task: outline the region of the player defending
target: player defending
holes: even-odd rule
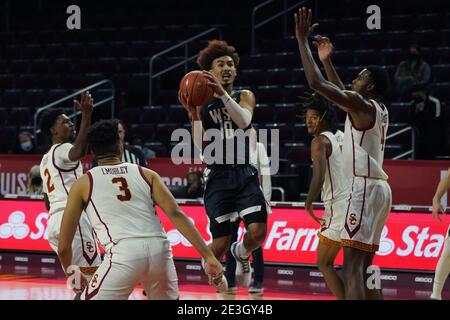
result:
[[[338,299],[345,299],[344,284],[334,268],[334,261],[341,247],[340,235],[343,229],[347,204],[346,198],[347,192],[346,188],[347,184],[343,171],[342,145],[344,136],[343,132],[337,129],[335,111],[330,107],[328,102],[317,94],[313,94],[306,102],[306,124],[308,133],[314,136],[311,145],[311,156],[313,163],[313,174],[308,195],[305,204],[305,208],[312,218],[320,224],[321,228],[318,234],[319,239],[318,254],[318,266],[323,275],[328,287]],[[321,219],[313,213],[312,203],[317,197],[320,191],[325,210]]]
[[[82,112],[80,131],[73,144],[71,144],[76,134],[74,125],[62,110],[48,110],[41,119],[40,126],[42,131],[51,138],[52,146],[42,159],[40,165],[40,173],[43,180],[44,200],[50,215],[48,222],[48,241],[53,250],[57,253],[60,236],[60,229],[63,213],[66,206],[67,196],[73,184],[83,173],[82,166],[80,161],[85,155],[87,151],[86,134],[91,121],[91,116],[93,109],[93,100],[88,91],[81,95],[81,101],[74,101],[75,106]],[[90,278],[101,263],[100,253],[94,237],[92,226],[84,215],[77,228],[72,245],[73,254],[71,263],[80,267],[80,271],[86,276]]]
[[[98,238],[106,252],[105,259],[81,296],[82,299],[127,299],[137,283],[141,281],[149,299],[170,300],[179,298],[177,275],[174,265],[170,243],[155,210],[154,205],[160,206],[174,225],[198,251],[205,261],[205,269],[211,281],[222,278],[222,266],[209,249],[193,224],[181,210],[158,174],[148,169],[135,164],[121,162],[120,158],[123,151],[118,132],[117,120],[104,120],[94,124],[88,132],[88,141],[94,153],[97,157],[99,166],[90,170],[75,182],[70,192],[61,227],[61,236],[58,251],[59,256],[66,272],[72,261],[72,242],[80,219],[87,218],[91,221]]]
[[[450,225],[447,231],[447,236],[444,243],[444,248],[437,264],[435,274],[433,288],[433,292],[430,299],[442,300],[442,290],[450,272]],[[440,200],[450,187],[450,167],[446,175],[440,182],[437,188],[435,195],[433,199],[432,212],[433,215],[438,221],[442,221],[439,215],[440,212],[444,213],[445,211],[440,202]]]
[[[352,90],[346,90],[329,60],[324,65],[329,81],[324,79],[313,59],[308,42],[308,37],[317,24],[311,26],[312,12],[302,7],[295,16],[295,30],[304,70],[309,86],[315,91],[334,103],[347,113],[345,128],[343,152],[346,172],[346,177],[351,177],[351,187],[344,227],[341,237],[341,242],[344,248],[344,286],[346,299],[381,299],[381,288],[369,289],[366,285],[368,267],[372,265],[374,254],[378,250],[381,232],[386,222],[391,206],[391,190],[387,182],[388,177],[382,168],[386,134],[388,127],[388,113],[387,109],[380,100],[389,85],[389,79],[385,70],[376,66],[370,66],[362,70],[352,82]],[[321,40],[320,36],[316,38],[317,42]]]
[[[204,106],[194,106],[180,96],[180,101],[188,111],[192,123],[194,143],[201,150],[205,150],[215,143],[222,152],[223,158],[218,161],[203,152],[204,161],[207,165],[204,199],[206,211],[210,222],[210,229],[213,239],[210,248],[218,259],[222,258],[229,248],[238,265],[236,270],[237,280],[243,287],[249,287],[251,280],[251,271],[249,257],[253,251],[261,246],[265,239],[267,227],[267,216],[265,199],[259,185],[258,172],[254,164],[250,160],[250,144],[255,143],[251,150],[256,150],[256,139],[237,139],[236,132],[241,129],[248,134],[252,134],[252,127],[251,122],[255,105],[255,98],[253,93],[248,90],[233,91],[233,86],[239,62],[239,57],[234,48],[224,41],[212,40],[208,46],[200,52],[197,62],[202,70],[210,70],[202,72],[208,80],[208,85],[214,89],[215,97],[212,102]],[[248,229],[242,241],[233,243],[230,248],[232,233],[230,220],[240,216]],[[204,132],[208,135],[208,129],[216,129],[222,132],[219,142],[213,140],[203,143],[203,135],[199,137],[193,126],[201,126],[200,135]]]

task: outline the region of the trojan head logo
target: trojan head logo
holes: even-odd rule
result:
[[[348,219],[348,220],[351,225],[355,225],[357,221],[356,215],[355,213],[351,213]]]

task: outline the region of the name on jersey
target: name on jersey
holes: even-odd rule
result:
[[[121,166],[123,167],[105,168],[101,168],[103,175],[110,175],[123,174],[127,174],[128,172],[127,166]]]

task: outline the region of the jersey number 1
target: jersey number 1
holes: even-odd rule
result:
[[[112,179],[112,183],[114,184],[118,183],[120,184],[119,189],[123,193],[115,196],[121,201],[129,201],[131,198],[131,193],[129,189],[128,188],[128,184],[126,179],[122,177],[116,177]]]

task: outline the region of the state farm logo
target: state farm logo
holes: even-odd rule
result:
[[[8,239],[12,236],[16,239],[20,240],[26,238],[30,230],[28,225],[24,224],[25,220],[25,214],[20,211],[15,211],[10,214],[7,224],[6,222],[0,226],[0,238],[4,239]]]
[[[13,211],[8,218],[8,222],[4,223],[0,225],[0,239],[7,239],[12,237],[18,240],[22,240],[28,237],[33,240],[37,240],[42,238],[47,239],[47,221],[50,215],[46,212],[43,212],[38,215],[35,220],[35,225],[34,227],[38,230],[35,232],[31,232],[29,225],[25,223],[26,218],[26,214],[21,211]]]
[[[382,231],[380,240],[379,249],[376,254],[381,256],[385,256],[388,255],[393,252],[395,248],[395,244],[394,241],[388,238],[387,237],[388,232],[388,228],[385,226]]]

